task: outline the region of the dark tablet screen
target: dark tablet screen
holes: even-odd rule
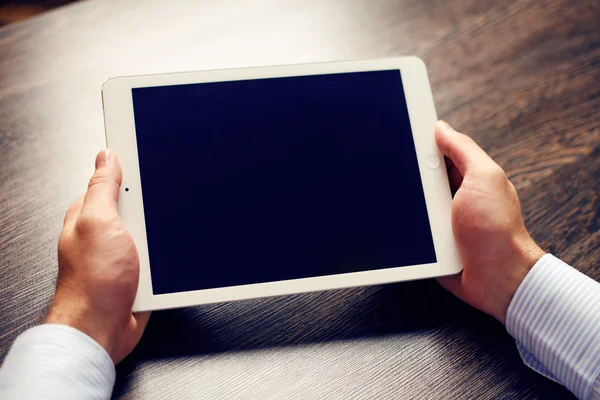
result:
[[[153,293],[160,294],[353,272],[436,262],[436,258],[400,72],[390,70],[137,88],[132,89],[135,122]]]

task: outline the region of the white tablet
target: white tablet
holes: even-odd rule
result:
[[[434,141],[435,110],[424,63],[416,57],[391,59],[197,72],[114,78],[105,82],[102,89],[108,147],[117,153],[124,169],[118,209],[125,227],[131,232],[140,254],[140,279],[134,310],[140,311],[417,279],[458,273],[462,269],[451,230],[451,196],[443,158]]]

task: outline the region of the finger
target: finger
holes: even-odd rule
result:
[[[444,121],[437,121],[435,128],[436,141],[443,154],[451,160],[463,177],[468,173],[474,172],[477,168],[495,166],[494,161],[469,137],[456,131]]]
[[[459,298],[462,298],[462,272],[456,275],[444,276],[437,279],[438,283],[446,290],[454,295]]]
[[[454,195],[461,185],[463,180],[463,177],[458,170],[454,164],[449,158],[445,157],[447,171],[452,193]]]
[[[66,212],[63,224],[63,228],[70,229],[74,226],[82,208],[85,196],[86,195],[81,195],[68,209]]]
[[[134,338],[135,336],[136,341],[139,341],[148,323],[151,314],[150,310],[146,312],[142,312],[134,313],[133,317],[135,321]]]
[[[113,217],[118,216],[118,208],[117,210],[119,191],[122,179],[122,172],[119,160],[115,154],[110,149],[104,149],[97,154],[96,161],[96,169],[89,183],[83,206],[82,212],[93,214],[95,212],[99,212],[105,217]]]

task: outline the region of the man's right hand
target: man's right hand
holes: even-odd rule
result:
[[[137,250],[132,237],[122,224],[117,208],[122,175],[121,166],[117,157],[112,151],[105,149],[99,153],[96,159],[96,170],[89,183],[87,193],[78,199],[67,211],[58,246],[59,271],[55,296],[46,322],[71,326],[88,335],[102,346],[116,364],[129,354],[138,343],[151,313],[132,313],[139,277],[139,260]]]
[[[436,123],[435,132],[437,144],[448,160],[447,166],[452,190],[456,192],[452,204],[452,222],[453,232],[464,268],[460,274],[438,279],[442,286],[467,303],[504,323],[509,304],[517,289],[531,268],[545,253],[536,245],[526,229],[522,217],[520,203],[515,189],[500,166],[495,163],[470,137],[456,131],[443,121]]]

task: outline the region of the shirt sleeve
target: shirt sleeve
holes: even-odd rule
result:
[[[590,400],[600,400],[600,374],[596,379],[596,380],[592,389],[592,392],[590,396]]]
[[[0,370],[0,398],[5,400],[20,399],[109,399],[115,382],[115,368],[109,355],[97,342],[85,334],[71,327],[57,324],[44,324],[27,330],[18,337],[9,352]]]
[[[586,276],[550,254],[546,254],[534,266],[525,278],[516,292],[508,308],[506,320],[507,331],[516,339],[518,349],[526,365],[545,376],[562,384],[580,399],[589,400],[600,400],[600,283]]]

